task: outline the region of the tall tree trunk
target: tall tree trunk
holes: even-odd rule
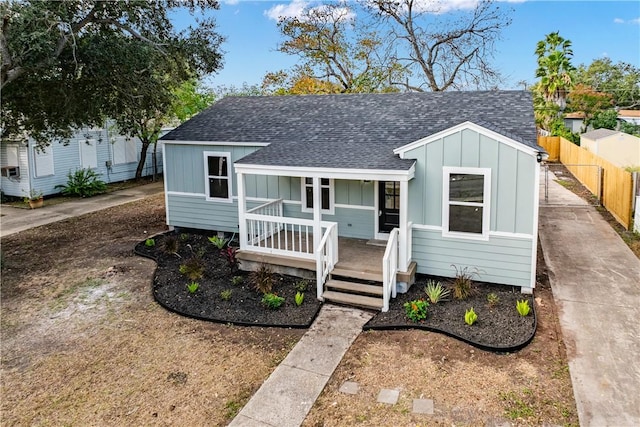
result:
[[[151,143],[147,140],[142,140],[142,146],[141,150],[140,159],[138,163],[136,171],[135,178],[137,180],[141,179],[142,176],[142,172],[145,164],[147,152],[150,144]]]
[[[157,139],[154,145],[153,154],[152,159],[153,157],[153,182],[156,182],[157,178],[158,171],[157,152],[157,144],[158,146]]]

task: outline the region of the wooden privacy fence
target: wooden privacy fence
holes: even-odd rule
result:
[[[603,205],[614,217],[617,221],[627,229],[631,227],[632,220],[633,186],[632,174],[585,149],[580,147],[561,137],[539,137],[538,143],[549,153],[549,160],[558,160],[565,165],[578,180],[594,194],[599,197]],[[602,168],[602,176],[593,173],[592,168],[580,167],[576,165],[596,165]],[[602,194],[597,194],[600,187]]]

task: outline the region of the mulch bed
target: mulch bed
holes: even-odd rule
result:
[[[286,299],[279,309],[268,309],[262,303],[262,294],[252,288],[251,273],[230,267],[218,248],[208,241],[207,236],[195,233],[179,233],[174,231],[155,236],[153,246],[146,245],[144,241],[136,244],[135,253],[153,259],[158,263],[153,282],[153,294],[158,303],[170,310],[183,315],[204,320],[241,325],[308,328],[315,318],[322,304],[315,297],[315,281],[309,280],[303,303],[299,307],[295,303],[295,295],[302,279],[297,277],[275,274],[273,292]],[[439,332],[454,337],[485,350],[507,352],[517,350],[527,345],[534,336],[536,328],[535,305],[532,296],[521,294],[518,288],[476,282],[474,295],[463,301],[452,299],[429,305],[426,320],[415,323],[407,319],[403,306],[405,302],[417,299],[426,299],[424,285],[427,279],[437,279],[449,288],[453,280],[418,275],[416,283],[405,293],[392,300],[389,311],[385,313],[379,312],[365,325],[364,329],[406,329],[415,328]],[[197,292],[190,293],[186,287],[192,281],[179,271],[181,265],[194,256],[203,259],[205,268],[202,278],[195,280],[199,285]],[[521,317],[516,310],[516,300],[528,299],[532,312],[526,317]],[[472,307],[478,316],[477,322],[471,327],[464,322],[465,311]],[[168,253],[165,249],[166,240],[178,241],[176,254]],[[498,302],[491,306],[486,298],[489,293],[495,293],[498,297]],[[231,297],[226,301],[222,296],[222,292],[231,290]],[[231,282],[234,276],[242,276],[242,282],[238,284]]]

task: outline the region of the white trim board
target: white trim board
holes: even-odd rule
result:
[[[187,140],[189,141],[177,140],[162,140],[158,141],[164,144],[179,145],[194,145],[217,146],[236,146],[259,147],[264,147],[269,145],[269,143],[248,142],[220,141],[195,141]]]
[[[255,175],[284,176],[313,178],[313,177],[334,179],[384,181],[408,181],[414,178],[415,170],[415,163],[407,170],[350,169],[315,168],[291,166],[278,166],[264,165],[244,164],[236,162],[234,165],[236,173]]]

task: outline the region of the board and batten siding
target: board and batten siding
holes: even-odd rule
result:
[[[261,147],[251,146],[199,144],[173,144],[168,141],[165,145],[165,178],[167,205],[167,225],[230,232],[238,232],[237,191],[237,181],[234,168],[230,171],[232,178],[232,203],[206,200],[204,152],[230,152],[232,164]],[[375,213],[374,208],[374,183],[357,180],[335,180],[334,185],[334,215],[322,214],[322,220],[337,222],[340,236],[369,239],[374,236]],[[269,199],[283,199],[285,216],[299,218],[312,219],[312,213],[302,212],[302,189],[301,178],[285,176],[266,176],[245,174],[244,178],[248,209],[256,206]]]
[[[462,268],[466,266],[476,267],[481,271],[478,280],[533,288],[532,260],[536,225],[537,164],[535,156],[471,129],[464,129],[460,131],[416,147],[406,152],[404,158],[417,159],[414,179],[409,182],[409,220],[414,224],[412,244],[412,260],[417,262],[417,272],[448,277],[456,276],[452,264]],[[444,166],[455,167],[489,168],[491,172],[490,230],[488,240],[475,240],[442,236],[443,194],[443,170]]]
[[[460,268],[467,266],[472,266],[477,268],[478,275],[477,279],[482,281],[523,287],[527,288],[531,287],[531,256],[533,243],[531,239],[500,236],[490,236],[489,242],[474,240],[448,239],[442,238],[441,230],[430,230],[414,227],[412,234],[412,261],[417,262],[417,272],[425,274],[446,277],[454,277],[456,272],[453,266]]]

